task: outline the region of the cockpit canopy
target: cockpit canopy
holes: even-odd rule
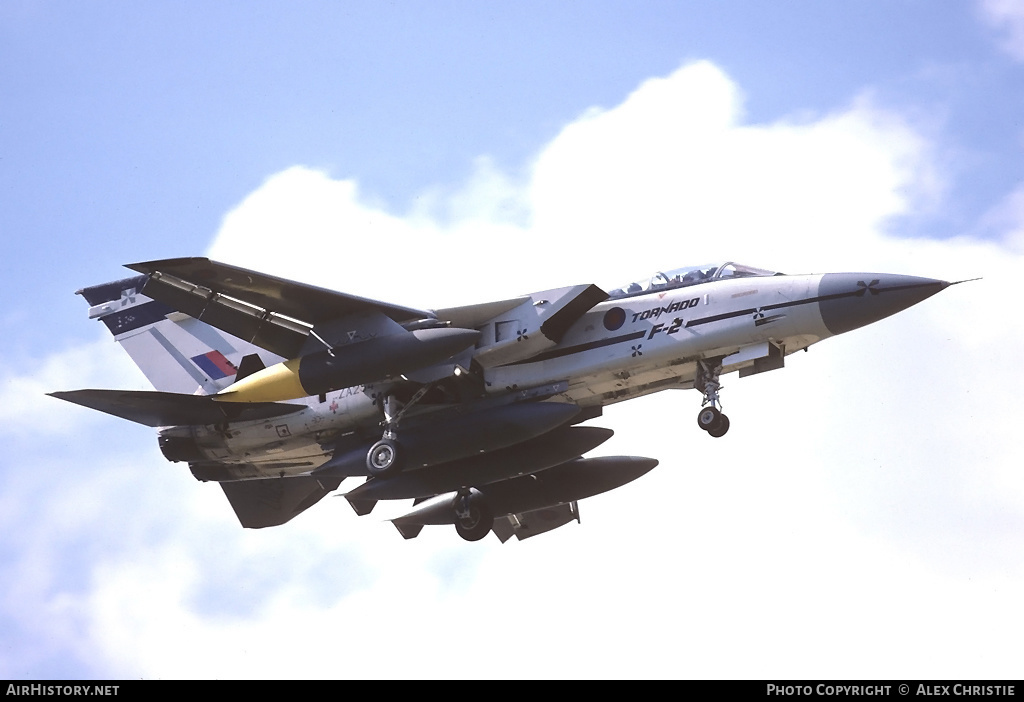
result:
[[[684,287],[714,280],[778,275],[775,272],[730,262],[685,267],[663,272],[658,272],[650,278],[610,291],[609,296],[611,300],[658,291]]]

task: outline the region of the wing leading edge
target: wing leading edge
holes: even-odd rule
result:
[[[125,267],[148,276],[141,293],[228,333],[257,345],[285,358],[298,356],[314,326],[357,314],[378,313],[398,323],[434,317],[429,311],[400,306],[338,292],[197,257],[160,260],[130,264]]]

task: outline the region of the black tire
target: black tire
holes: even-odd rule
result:
[[[483,539],[491,530],[494,520],[492,514],[486,503],[478,499],[472,501],[469,507],[470,516],[462,520],[456,515],[455,522],[455,528],[460,537],[467,541],[477,541]]]
[[[725,434],[728,430],[730,425],[727,415],[721,414],[717,425],[708,430],[708,432],[712,437],[719,438]]]
[[[697,421],[699,427],[703,430],[710,431],[720,423],[721,414],[719,410],[712,406],[708,406],[701,409],[698,414]]]
[[[381,439],[372,446],[367,455],[366,460],[367,469],[371,477],[380,478],[388,477],[401,472],[400,457],[396,442],[390,439]]]

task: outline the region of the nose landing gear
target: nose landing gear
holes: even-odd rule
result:
[[[724,435],[728,430],[730,423],[728,417],[720,412],[716,407],[705,407],[699,412],[697,421],[700,428],[706,431],[713,437],[718,438]]]
[[[713,437],[718,438],[724,435],[728,431],[730,424],[728,417],[720,411],[721,404],[718,393],[720,389],[719,376],[722,370],[721,359],[699,360],[694,387],[702,392],[703,396],[702,408],[698,414],[697,421],[699,427]]]

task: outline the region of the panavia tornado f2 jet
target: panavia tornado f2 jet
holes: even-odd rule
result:
[[[695,388],[703,398],[695,424],[712,437],[724,437],[731,425],[720,404],[720,375],[735,371],[744,376],[783,368],[786,356],[823,339],[882,319],[934,295],[951,283],[928,278],[870,273],[788,275],[732,263],[676,269],[609,292],[588,283],[493,302],[436,310],[420,310],[353,296],[199,258],[180,258],[128,265],[138,276],[78,291],[90,305],[89,317],[102,320],[158,391],[83,390],[56,392],[53,396],[159,429],[159,446],[168,460],[187,463],[197,480],[219,482],[243,527],[258,528],[284,524],[355,475],[369,478],[344,496],[359,515],[368,514],[379,500],[415,499],[413,511],[392,521],[405,539],[417,536],[425,525],[453,524],[462,539],[479,540],[492,530],[501,541],[540,534],[579,519],[578,500],[622,486],[656,467],[656,459],[626,456],[582,458],[612,435],[610,430],[581,424],[601,415],[604,406],[671,388]]]

